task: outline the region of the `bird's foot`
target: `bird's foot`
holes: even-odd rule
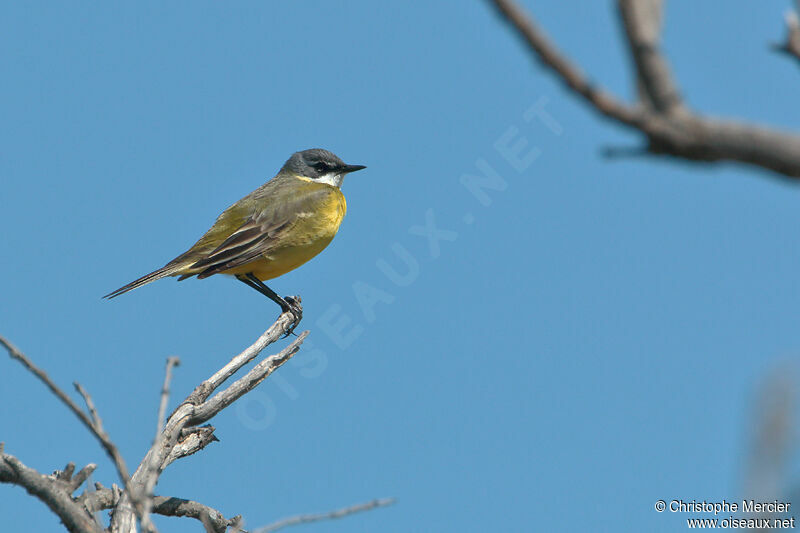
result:
[[[294,334],[294,330],[299,325],[303,315],[300,295],[296,296],[288,296],[284,298],[284,300],[288,306],[282,311],[292,313],[294,319],[286,332],[284,338]]]

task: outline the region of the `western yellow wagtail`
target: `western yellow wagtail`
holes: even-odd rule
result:
[[[286,162],[275,177],[226,209],[217,219],[213,225],[191,248],[162,267],[104,296],[109,299],[164,277],[177,275],[179,281],[193,276],[202,279],[218,273],[232,275],[277,303],[283,312],[290,311],[294,316],[293,330],[301,319],[302,313],[297,301],[291,297],[281,298],[262,281],[273,279],[302,265],[321,252],[335,236],[346,213],[346,200],[340,189],[346,174],[367,168],[361,165],[348,165],[331,152],[321,149],[311,149],[295,153]]]

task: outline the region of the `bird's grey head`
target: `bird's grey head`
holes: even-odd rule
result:
[[[346,174],[360,170],[367,167],[360,165],[348,165],[333,153],[323,149],[315,148],[294,153],[286,162],[280,172],[286,172],[322,183],[340,187]]]

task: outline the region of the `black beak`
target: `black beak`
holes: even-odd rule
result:
[[[355,172],[366,168],[366,166],[360,165],[346,165],[342,168],[342,172],[346,174],[349,173]]]

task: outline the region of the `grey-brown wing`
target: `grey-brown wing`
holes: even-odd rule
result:
[[[295,191],[290,198],[279,204],[271,203],[266,199],[256,200],[256,205],[260,207],[237,229],[215,249],[205,257],[195,262],[190,267],[200,279],[240,266],[269,253],[281,239],[281,235],[291,230],[301,213],[313,212],[314,206],[331,192],[325,187],[306,189],[299,193]]]

